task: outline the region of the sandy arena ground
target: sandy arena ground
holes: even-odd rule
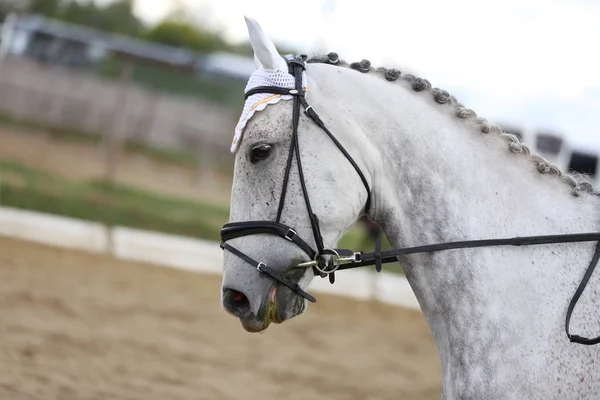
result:
[[[219,304],[220,277],[204,275],[128,262],[4,238],[0,238],[0,400],[40,399],[145,399],[237,399],[345,399],[416,399],[440,399],[440,366],[430,333],[420,313],[375,303],[363,303],[338,297],[319,295],[317,304],[310,306],[308,313],[281,325],[273,325],[262,335],[245,333],[236,319],[224,313]]]

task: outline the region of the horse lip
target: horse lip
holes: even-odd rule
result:
[[[267,291],[257,314],[251,313],[238,317],[243,327],[247,332],[254,333],[259,333],[264,331],[270,326],[271,322],[278,323],[276,303],[277,284],[273,284]]]
[[[268,296],[267,297],[268,301],[265,312],[265,330],[271,322],[278,324],[280,323],[279,312],[277,305],[277,297],[279,286],[280,285],[274,284],[268,292]]]
[[[244,330],[245,330],[250,333],[260,333],[267,329],[269,324],[265,324],[259,325],[256,323],[257,319],[248,320],[250,319],[244,319],[240,318],[240,321]]]
[[[271,323],[280,324],[293,316],[286,318],[285,313],[286,310],[279,307],[278,306],[285,295],[286,306],[291,306],[291,302],[298,301],[294,296],[299,296],[286,288],[274,282],[264,295],[262,303],[257,314],[252,313],[248,313],[242,316],[237,315],[243,327],[247,331],[253,333],[261,332],[267,329]],[[287,269],[286,278],[296,281],[302,279],[306,269],[292,268]],[[288,292],[293,295],[287,299]]]

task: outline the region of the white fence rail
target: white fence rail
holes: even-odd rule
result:
[[[10,208],[0,207],[0,235],[62,247],[88,251],[96,253],[108,252],[108,229],[102,224],[61,217],[53,215]]]
[[[218,243],[191,238],[121,227],[108,228],[102,224],[75,219],[5,207],[0,207],[0,235],[66,248],[82,250],[97,253],[107,253],[119,259],[147,262],[155,265],[211,274],[221,274],[222,262],[222,252]],[[406,279],[402,276],[385,272],[377,274],[366,270],[349,270],[336,275],[336,284],[330,285],[327,279],[315,279],[310,287],[311,291],[366,300],[376,300],[408,308],[419,309],[417,301]]]

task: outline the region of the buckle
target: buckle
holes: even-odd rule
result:
[[[292,66],[292,65],[296,65],[300,66],[304,71],[306,68],[306,64],[305,62],[306,56],[301,55],[296,57],[295,57],[291,60],[288,61],[289,67],[290,70]]]
[[[259,272],[263,272],[263,273],[266,271],[261,270],[261,267],[265,268],[268,266],[265,263],[261,262],[259,262],[256,268]]]
[[[346,257],[341,257],[338,252],[333,249],[325,249],[322,254],[317,254],[314,260],[296,265],[301,268],[314,268],[321,273],[327,275],[332,273],[336,271],[341,265],[355,263],[359,261],[360,252],[354,252],[352,256]],[[332,265],[335,267],[332,269],[320,269],[318,258],[323,254],[327,254],[332,256]]]
[[[289,228],[287,233],[284,236],[284,238],[290,241],[293,241],[293,237],[297,235],[297,232],[294,230],[290,228]]]

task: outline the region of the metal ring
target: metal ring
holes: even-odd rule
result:
[[[338,269],[340,265],[338,261],[340,257],[339,253],[333,249],[324,249],[322,253],[316,255],[314,259],[315,263],[317,264],[313,267],[321,273],[324,274],[328,275],[334,272]],[[332,256],[333,256],[333,262],[334,268],[331,270],[324,270],[319,267],[319,265],[318,258],[324,254],[328,254]]]
[[[257,266],[256,265],[256,269],[260,272],[263,273],[262,269],[261,271],[261,266],[263,267],[267,267],[267,265],[265,263],[261,262],[259,262]]]

